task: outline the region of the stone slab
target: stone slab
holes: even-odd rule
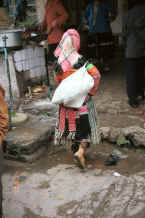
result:
[[[43,147],[49,149],[51,142],[51,138],[54,133],[55,122],[56,121],[50,118],[46,118],[42,120],[40,118],[42,117],[36,116],[31,116],[27,122],[20,126],[15,128],[8,132],[6,139],[5,152],[5,156],[12,156],[16,159],[18,160],[22,160],[25,154],[26,155],[31,155],[33,154]],[[24,158],[25,160],[30,159],[28,158]],[[38,153],[41,155],[42,151]],[[37,156],[36,159],[40,155],[35,155]]]
[[[32,163],[36,161],[48,151],[47,147],[41,147],[39,148],[33,153],[29,155],[24,155],[26,154],[20,153],[22,154],[18,157],[9,153],[8,154],[4,154],[4,158],[6,159],[15,160],[13,161],[17,160],[15,161],[20,160],[18,161],[23,162]]]

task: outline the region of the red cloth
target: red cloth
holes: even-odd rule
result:
[[[56,44],[60,41],[63,34],[63,32],[61,26],[63,24],[64,24],[68,17],[68,15],[66,11],[62,5],[61,4],[59,0],[49,0],[48,3],[47,5],[46,3],[45,16],[42,26],[44,27],[42,28],[46,28],[46,32],[49,32],[51,29],[54,23],[55,23],[55,27],[53,27],[53,31],[52,32],[48,37],[48,44]]]
[[[61,105],[60,112],[59,117],[60,115],[59,122],[59,129],[58,127],[59,131],[63,132],[64,130],[65,132],[65,123],[67,117],[68,120],[68,125],[69,131],[73,132],[71,131],[74,131],[75,133],[76,129],[76,111],[74,109],[70,108],[66,108],[62,106]]]

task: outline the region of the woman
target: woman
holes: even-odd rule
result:
[[[100,78],[100,74],[98,70],[93,64],[87,63],[86,68],[89,74],[93,77],[94,81],[94,86],[88,94],[83,106],[81,108],[77,109],[72,108],[68,108],[60,104],[59,113],[59,121],[57,126],[57,130],[55,136],[55,140],[57,144],[67,143],[71,142],[71,148],[74,154],[75,159],[77,160],[81,168],[85,168],[86,166],[84,154],[92,139],[94,144],[99,143],[99,133],[96,125],[95,108],[92,101],[91,96],[95,95],[97,89],[99,84]],[[78,52],[80,45],[80,37],[78,33],[75,29],[68,29],[64,34],[61,40],[54,53],[55,57],[57,58],[57,62],[55,65],[55,69],[56,69],[54,77],[58,85],[62,80],[66,78],[86,63],[86,61]]]
[[[113,40],[111,24],[112,21],[115,20],[117,14],[115,9],[109,4],[101,1],[102,0],[93,0],[86,8],[84,12],[82,20],[84,24],[88,24],[89,26],[88,45],[87,51],[88,55],[88,59],[89,58],[97,59],[95,58],[103,59],[105,65],[104,70],[109,70],[108,66],[106,64],[108,59],[113,53]],[[106,44],[105,46],[102,44]]]
[[[54,56],[53,53],[57,46],[57,45],[61,39],[63,32],[61,25],[65,23],[68,18],[68,15],[66,11],[62,5],[60,0],[47,0],[47,2],[45,8],[45,15],[41,28],[41,30],[44,30],[48,35],[47,42],[49,47],[48,48],[48,59],[49,63],[48,66],[49,76],[50,80],[52,76],[52,64],[54,60]],[[49,81],[50,83],[51,86],[51,81]],[[53,87],[53,84],[52,85]]]

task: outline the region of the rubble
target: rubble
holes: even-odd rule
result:
[[[135,146],[136,144],[136,147],[144,146],[145,148],[145,129],[142,128],[138,126],[132,126],[124,128],[119,128],[111,127],[113,128],[107,127],[103,127],[99,128],[101,129],[103,139],[107,140],[109,142],[116,143],[119,138],[124,137],[126,138],[131,135],[133,136],[135,141],[136,141]]]

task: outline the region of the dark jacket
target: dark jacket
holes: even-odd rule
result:
[[[100,33],[109,32],[113,31],[111,29],[109,18],[110,13],[111,15],[111,16],[115,18],[117,14],[115,10],[115,8],[114,10],[110,4],[102,3],[100,3],[98,7],[98,11],[96,17],[95,25],[93,28],[93,12],[94,4],[92,3],[90,3],[87,7],[83,15],[82,21],[84,22],[82,23],[87,23],[89,20],[89,31],[91,32]]]
[[[137,18],[141,17],[141,16],[145,15],[145,4],[143,5],[137,5],[135,6],[131,9],[128,12],[124,17],[123,22],[123,34],[125,46],[125,57],[128,58],[137,58],[144,57],[145,55],[145,44],[143,41],[139,40],[138,39],[135,33],[132,29],[133,25]]]

